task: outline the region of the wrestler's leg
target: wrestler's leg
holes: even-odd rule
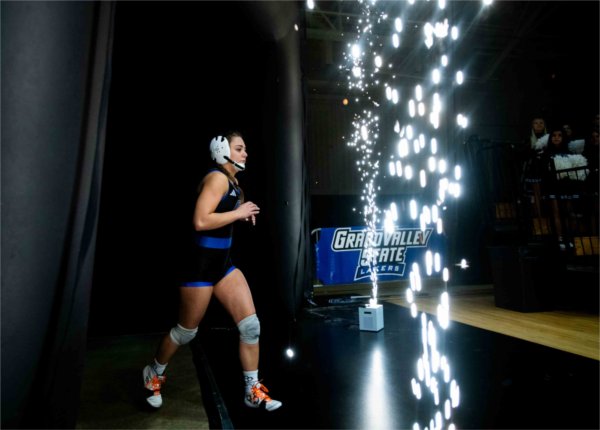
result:
[[[180,287],[180,307],[179,312],[178,327],[184,330],[196,330],[200,322],[205,314],[213,292],[213,286],[193,287],[187,287]],[[176,343],[173,338],[173,334],[177,335],[177,327],[164,336],[158,348],[156,355],[156,360],[162,364],[167,364],[182,342]]]
[[[179,321],[176,327],[173,327],[170,332],[165,335],[160,343],[154,359],[154,362],[144,367],[143,372],[144,387],[154,393],[146,399],[147,403],[155,408],[161,407],[163,402],[161,392],[161,387],[165,380],[164,373],[168,363],[177,350],[179,346],[189,343],[196,336],[197,328],[207,309],[213,290],[213,286],[180,287],[180,310]]]
[[[232,317],[236,325],[246,318],[256,313],[251,293],[247,282],[242,272],[238,269],[234,269],[216,284],[214,288],[214,295],[222,304],[226,310]],[[244,371],[251,371],[258,368],[259,356],[259,345],[258,340],[254,343],[247,343],[240,340],[239,351],[241,364]]]

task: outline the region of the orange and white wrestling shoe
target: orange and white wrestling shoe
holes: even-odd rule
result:
[[[249,407],[254,408],[259,408],[262,403],[267,411],[274,411],[282,406],[282,402],[277,400],[272,399],[268,394],[269,390],[264,385],[257,381],[246,393],[244,400],[245,404]]]
[[[158,375],[154,369],[148,364],[143,370],[144,387],[149,390],[154,392],[152,396],[145,398],[149,405],[155,408],[160,408],[162,405],[162,396],[160,392],[161,386],[166,380],[166,376],[162,375]]]

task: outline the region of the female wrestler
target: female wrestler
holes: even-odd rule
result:
[[[234,222],[242,220],[254,223],[260,211],[258,206],[252,202],[243,202],[243,193],[235,176],[238,171],[244,170],[247,156],[245,143],[240,134],[234,131],[225,137],[218,136],[212,140],[210,146],[211,155],[218,165],[206,175],[201,183],[193,217],[195,232],[195,242],[193,260],[188,278],[180,287],[180,304],[179,321],[160,342],[154,361],[143,369],[144,386],[154,394],[146,399],[151,406],[158,408],[162,405],[161,385],[165,380],[165,368],[179,346],[189,343],[196,335],[198,326],[206,311],[213,293],[237,324],[240,334],[239,353],[246,389],[244,401],[247,406],[257,408],[262,405],[269,411],[277,410],[283,403],[268,397],[266,387],[258,381],[259,343],[260,326],[248,284],[242,272],[233,266],[229,256]]]

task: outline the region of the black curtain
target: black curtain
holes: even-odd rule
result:
[[[109,2],[1,2],[2,47],[2,291],[2,427],[74,428],[83,369],[102,171],[110,70],[114,3]]]
[[[249,11],[262,36],[274,44],[271,63],[273,67],[269,68],[267,95],[272,102],[267,105],[271,108],[264,117],[264,129],[270,131],[267,136],[270,151],[266,151],[266,162],[268,166],[268,200],[272,218],[269,231],[273,252],[277,263],[273,281],[277,285],[276,296],[282,305],[276,317],[294,321],[306,291],[310,289],[312,274],[310,255],[308,172],[306,164],[306,147],[304,105],[301,62],[301,33],[297,30],[302,26],[300,10],[297,4],[292,2],[256,2]]]

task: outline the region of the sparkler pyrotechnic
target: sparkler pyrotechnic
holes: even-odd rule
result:
[[[347,145],[358,152],[357,168],[362,184],[362,214],[367,230],[364,253],[368,258],[372,291],[370,306],[377,306],[378,288],[377,263],[373,240],[377,228],[382,228],[386,234],[392,234],[401,223],[418,223],[421,231],[434,227],[435,234],[444,235],[443,216],[447,200],[460,197],[462,172],[459,165],[451,166],[447,158],[451,143],[447,137],[454,132],[468,127],[469,119],[463,112],[453,112],[451,97],[453,87],[465,84],[465,73],[452,60],[452,53],[461,37],[460,29],[453,21],[451,3],[444,0],[432,1],[385,2],[358,0],[361,13],[356,19],[356,39],[347,44],[344,64],[339,68],[347,72],[348,89],[356,106],[361,106],[354,116],[352,133]],[[445,287],[437,309],[437,324],[425,312],[420,313],[422,336],[422,354],[416,365],[417,377],[410,380],[415,398],[433,400],[435,414],[423,427],[431,429],[454,428],[451,410],[459,405],[460,391],[457,382],[452,378],[449,360],[438,348],[436,326],[444,330],[449,327],[450,303],[447,288],[450,273],[442,249],[426,252],[422,266],[415,262],[409,274],[410,286],[405,293],[413,318],[420,316],[414,299],[424,283],[421,277],[441,276]],[[420,84],[408,86],[395,75],[394,53],[410,39],[402,37],[408,23],[421,31],[422,38],[414,52],[422,54],[421,63],[429,63],[431,70],[423,74]],[[407,205],[393,202],[387,210],[377,207],[379,168],[386,168],[389,180],[396,181],[398,190],[405,186],[413,190],[419,186]],[[389,133],[380,133],[380,119],[393,115],[393,133],[396,145],[380,141]],[[465,260],[453,265],[464,269],[468,266]],[[381,154],[384,150],[392,147],[391,155]],[[422,21],[428,11],[432,21]],[[483,0],[484,7],[491,4],[491,0]],[[412,428],[421,428],[418,422]]]

